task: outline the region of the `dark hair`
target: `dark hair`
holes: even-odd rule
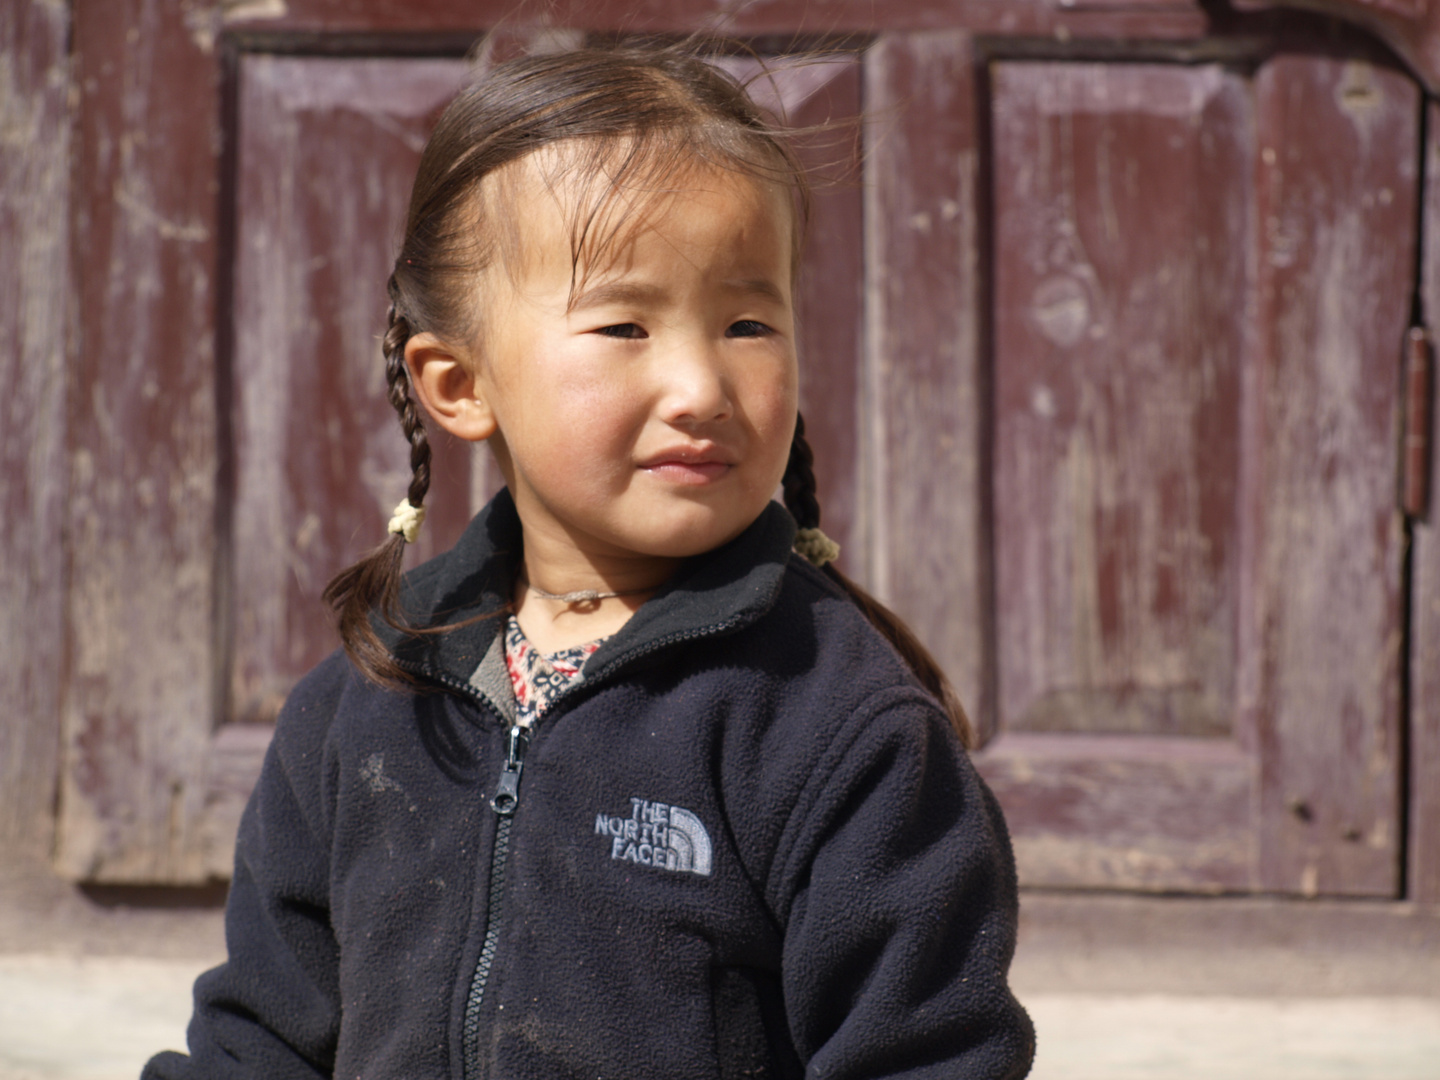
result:
[[[501,206],[493,209],[480,190],[484,178],[544,147],[567,143],[566,166],[592,196],[578,199],[571,224],[572,266],[578,278],[622,229],[627,210],[611,213],[617,191],[660,187],[677,173],[698,163],[733,170],[780,184],[792,193],[795,205],[793,257],[797,265],[809,208],[809,187],[788,136],[757,108],[741,83],[704,59],[691,44],[593,48],[518,58],[495,66],[447,107],[422,155],[407,214],[404,237],[389,284],[389,324],[382,341],[389,396],[410,445],[412,478],[406,498],[418,509],[423,503],[430,481],[430,450],[422,414],[414,399],[403,352],[412,335],[427,331],[448,342],[473,338],[466,301],[476,273],[494,260],[498,240],[516,239]],[[342,641],[354,664],[372,680],[391,686],[412,682],[379,640],[371,621],[374,612],[395,628],[417,633],[400,612],[399,585],[406,540],[395,534],[329,582],[323,597],[335,610]],[[969,726],[957,697],[937,663],[899,619],[832,567],[826,568],[909,663],[923,685],[941,700],[963,740],[969,743]],[[810,449],[799,418],[783,483],[786,505],[802,528],[818,527],[820,514]]]

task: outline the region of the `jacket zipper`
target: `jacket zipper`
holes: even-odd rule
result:
[[[500,925],[499,917],[514,813],[519,803],[519,782],[529,741],[529,730],[517,724],[512,724],[507,735],[506,755],[491,805],[498,818],[495,842],[493,849],[485,923],[485,936],[468,993],[462,1028],[462,1063],[464,1080],[480,1080],[480,1009],[497,950]],[[398,661],[402,667],[413,673],[438,682],[484,708],[493,708],[470,684],[424,666]]]
[[[481,1080],[480,1011],[498,947],[501,901],[509,853],[511,828],[519,802],[519,785],[530,737],[530,730],[518,724],[512,724],[507,735],[507,753],[490,806],[498,817],[487,901],[485,937],[468,994],[462,1029],[463,1080]],[[713,626],[670,634],[651,642],[648,646],[620,657],[574,690],[591,688],[600,680],[639,658],[677,643],[722,632],[736,619]],[[441,683],[480,705],[488,705],[470,684],[424,666],[400,662],[401,667]],[[551,702],[546,712],[553,715],[556,704],[571,694],[568,688]]]
[[[479,1027],[481,1006],[498,945],[500,911],[513,817],[519,802],[519,784],[529,740],[529,730],[517,724],[511,726],[507,738],[507,752],[491,807],[499,817],[493,851],[487,907],[485,936],[468,995],[462,1032],[465,1080],[478,1080],[480,1073]]]

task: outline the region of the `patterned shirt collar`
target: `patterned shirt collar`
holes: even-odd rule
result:
[[[511,615],[508,619],[505,632],[505,650],[506,664],[518,709],[519,726],[529,728],[561,692],[581,680],[585,662],[603,645],[603,638],[546,655],[541,653],[525,636],[515,617]]]

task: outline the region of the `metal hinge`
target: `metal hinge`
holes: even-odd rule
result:
[[[1433,353],[1427,330],[1417,325],[1408,332],[1405,378],[1405,407],[1401,486],[1402,510],[1412,518],[1424,518],[1428,508],[1430,473],[1431,404],[1433,381]]]

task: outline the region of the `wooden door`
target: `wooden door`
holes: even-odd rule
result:
[[[206,183],[221,202],[213,218],[173,227],[202,252],[174,268],[194,296],[168,297],[156,306],[178,325],[171,341],[130,305],[91,316],[119,334],[155,335],[162,358],[141,350],[129,363],[148,384],[134,397],[154,409],[118,419],[126,456],[140,449],[164,460],[164,469],[120,459],[98,469],[109,481],[75,509],[98,531],[152,530],[137,552],[99,540],[109,557],[73,561],[75,603],[104,599],[99,627],[90,611],[71,609],[76,653],[59,852],[64,872],[97,880],[190,881],[228,875],[233,834],[279,707],[296,678],[332,651],[335,639],[318,596],[329,576],[383,538],[385,521],[408,480],[404,449],[386,400],[378,338],[384,326],[389,253],[424,141],[436,115],[469,75],[463,60],[360,58],[245,53],[236,48],[214,74],[210,105],[229,96],[222,143],[209,130],[222,113],[186,117],[222,154],[175,155],[191,172],[178,186]],[[418,544],[422,558],[454,542],[469,515],[469,448],[435,438],[433,530]],[[123,256],[134,259],[134,239],[119,222]],[[81,427],[73,433],[79,443],[114,435]],[[157,101],[155,113],[181,112]]]
[[[1414,286],[1420,92],[1409,76],[1364,57],[1276,50],[1250,64],[1011,58],[957,33],[883,39],[868,57],[872,107],[898,111],[897,133],[871,156],[872,294],[874,448],[882,479],[872,494],[876,583],[940,648],[989,740],[977,759],[1008,813],[1023,881],[1034,885],[1395,895],[1400,881],[1401,696],[1405,529],[1396,505],[1400,364]]]
[[[816,446],[828,529],[845,545],[844,563],[910,620],[951,670],[987,741],[976,758],[1006,807],[1026,884],[1393,896],[1402,870],[1401,757],[1406,527],[1395,507],[1401,344],[1412,312],[1420,166],[1418,85],[1364,39],[1331,43],[1271,18],[1219,32],[1198,8],[1133,1],[1104,9],[921,3],[841,18],[849,56],[760,83],[800,124],[867,115],[861,183],[822,185],[801,301],[804,406]],[[334,645],[315,595],[332,571],[377,539],[405,484],[404,443],[379,393],[383,284],[410,170],[437,109],[468,76],[467,45],[504,12],[471,2],[234,4],[210,21],[157,15],[143,0],[76,0],[78,265],[81,327],[66,436],[72,465],[59,867],[77,879],[180,882],[227,876],[236,817],[257,771],[276,705],[296,677]],[[689,31],[711,18],[701,5],[600,4],[492,40],[497,49],[562,47],[587,32]],[[430,544],[445,545],[496,484],[486,460],[452,444],[440,453]],[[765,50],[808,25],[801,5],[758,5],[725,26]],[[843,126],[809,145],[809,159],[842,175],[861,158]]]
[[[326,611],[315,601],[330,576],[384,538],[384,524],[409,483],[408,454],[387,399],[379,339],[385,330],[386,280],[419,154],[435,117],[471,75],[464,59],[347,57],[240,52],[231,61],[237,95],[233,321],[227,387],[230,429],[221,445],[229,485],[221,493],[222,531],[229,544],[226,587],[235,605],[223,662],[229,665],[227,719],[239,724],[271,723],[295,679],[324,658],[335,645]],[[435,432],[431,512],[416,548],[422,560],[453,545],[470,514],[469,447]]]

